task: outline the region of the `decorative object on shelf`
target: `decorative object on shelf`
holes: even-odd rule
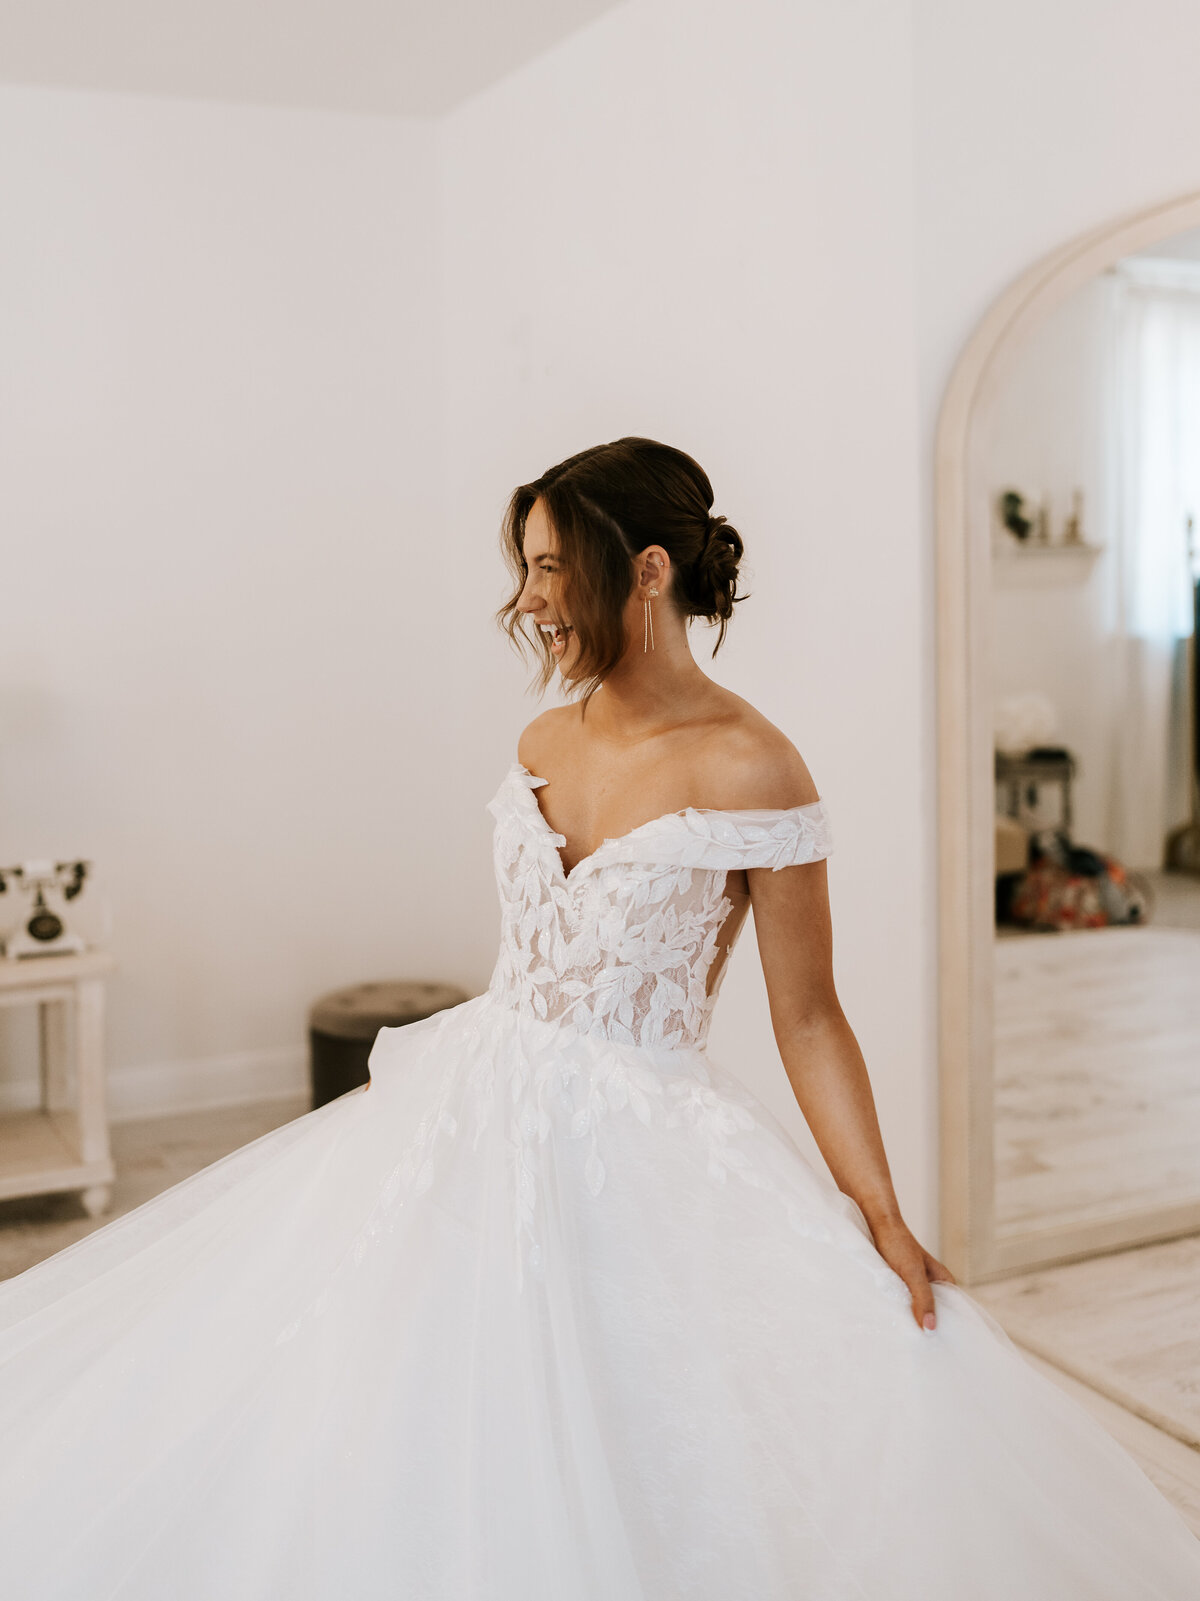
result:
[[[1057,536],[1054,528],[1049,493],[1039,499],[1010,489],[999,495],[996,502],[1000,526],[993,539],[994,573],[998,582],[1005,586],[1054,585],[1085,581],[1104,546],[1088,543],[1083,530],[1083,491],[1076,486],[1071,495],[1071,514],[1064,520]]]
[[[999,507],[1001,522],[1018,540],[1024,542],[1029,538],[1034,528],[1034,520],[1026,515],[1026,502],[1021,494],[1013,490],[1008,490],[1003,492],[999,498]]]
[[[1082,530],[1083,491],[1076,487],[1072,493],[1072,508],[1070,516],[1065,520],[1062,544],[1069,546],[1078,546],[1085,543]]]
[[[12,959],[57,955],[78,955],[86,951],[85,941],[78,935],[67,931],[63,918],[47,904],[46,893],[60,893],[64,901],[73,900],[81,891],[91,863],[81,860],[58,862],[47,860],[33,860],[13,867],[0,869],[0,895],[6,891],[9,879],[34,897],[32,912],[25,924],[3,941],[2,950],[5,957]]]
[[[403,981],[365,982],[325,994],[312,1005],[309,1016],[312,1104],[314,1109],[369,1082],[368,1060],[375,1040],[381,1028],[397,1027],[424,1019],[439,1011],[469,1000],[468,992],[450,984]]]

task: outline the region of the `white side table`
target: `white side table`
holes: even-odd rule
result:
[[[0,1006],[37,1005],[39,1014],[41,1108],[0,1115],[0,1199],[78,1190],[88,1216],[100,1216],[110,1205],[115,1171],[110,1152],[104,1061],[104,981],[117,964],[107,952],[91,951],[76,955],[53,955],[14,959],[0,958]]]

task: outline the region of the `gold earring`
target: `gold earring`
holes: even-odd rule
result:
[[[651,587],[644,602],[644,652],[654,649],[652,613],[649,596],[657,597],[659,592],[656,587]]]

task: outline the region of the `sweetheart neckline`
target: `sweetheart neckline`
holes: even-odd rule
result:
[[[689,815],[734,817],[739,816],[781,818],[795,813],[822,806],[822,797],[813,801],[786,808],[755,808],[727,809],[700,807],[687,807],[662,813],[616,836],[605,836],[596,848],[582,857],[569,869],[564,866],[558,845],[553,852],[564,885],[569,886],[580,869],[594,860],[606,846],[627,841],[654,825]],[[546,834],[548,843],[559,841],[563,847],[567,844],[565,835],[553,829],[543,811],[534,790],[551,782],[533,773],[520,762],[513,762],[510,773],[523,772],[533,783],[523,787]]]

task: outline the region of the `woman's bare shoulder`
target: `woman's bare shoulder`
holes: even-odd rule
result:
[[[731,693],[727,714],[711,738],[700,743],[696,758],[703,766],[702,780],[706,792],[719,797],[713,804],[723,810],[786,809],[811,803],[819,798],[818,789],[802,756],[788,737],[748,702]]]
[[[548,708],[526,726],[519,738],[517,748],[517,761],[535,776],[542,776],[542,768],[552,766],[556,755],[573,732],[578,722],[578,710],[573,704]]]

